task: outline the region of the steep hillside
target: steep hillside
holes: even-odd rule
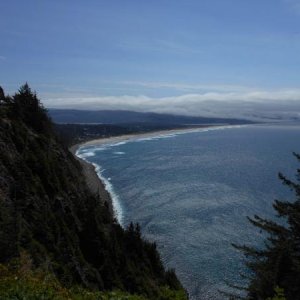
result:
[[[81,166],[68,150],[61,145],[54,134],[51,122],[36,96],[26,84],[12,98],[1,96],[0,103],[0,262],[5,265],[25,252],[30,256],[34,267],[54,274],[62,285],[68,287],[78,284],[89,289],[100,290],[110,290],[117,289],[146,296],[150,299],[175,299],[175,294],[183,295],[180,299],[185,299],[183,290],[173,271],[165,271],[160,260],[155,244],[144,241],[141,237],[139,226],[131,224],[127,230],[122,229],[109,212],[108,205],[91,193],[87,187],[81,171]],[[173,296],[163,296],[166,288],[174,292]]]

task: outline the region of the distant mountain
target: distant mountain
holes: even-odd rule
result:
[[[79,110],[57,109],[49,109],[48,112],[55,123],[67,123],[78,124],[82,123],[87,124],[91,123],[104,124],[121,124],[144,123],[148,123],[166,125],[187,125],[220,124],[248,124],[253,122],[248,120],[225,118],[194,117],[189,116],[173,115],[169,114],[147,113],[119,110],[103,110],[99,111]]]

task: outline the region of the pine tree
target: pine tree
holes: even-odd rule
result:
[[[270,220],[264,219],[258,216],[249,219],[252,224],[267,234],[265,245],[263,249],[245,246],[234,246],[243,252],[247,259],[246,265],[251,272],[251,276],[247,291],[247,299],[256,300],[264,299],[275,296],[276,287],[283,288],[287,300],[295,300],[300,299],[300,169],[297,169],[296,178],[295,182],[290,180],[279,172],[279,177],[283,184],[292,190],[295,194],[296,198],[294,202],[283,201],[275,200],[273,206],[279,218],[284,220],[280,223]],[[300,155],[293,153],[299,162],[300,162]]]
[[[5,96],[3,88],[0,86],[0,101],[3,101],[5,98]]]
[[[21,118],[26,124],[26,125],[30,127],[39,133],[47,134],[52,132],[52,126],[49,118],[46,112],[46,110],[42,105],[35,92],[34,93],[26,82],[13,97],[12,106],[12,111],[13,115],[17,118]]]

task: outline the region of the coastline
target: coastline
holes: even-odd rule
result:
[[[78,150],[82,147],[92,145],[101,145],[115,143],[137,138],[149,138],[165,134],[174,134],[180,132],[188,132],[188,129],[173,129],[171,130],[165,130],[157,131],[149,133],[141,133],[126,135],[115,136],[106,138],[95,139],[81,143],[76,144],[68,148],[73,155],[77,161],[79,161],[82,167],[82,171],[86,181],[88,187],[93,194],[98,196],[103,203],[107,203],[110,211],[115,219],[117,214],[116,209],[113,204],[113,200],[111,195],[107,189],[106,185],[97,173],[96,166],[84,159],[77,156],[76,154]]]
[[[77,150],[83,145],[81,144],[77,144],[70,147],[69,150],[73,155],[75,159],[79,161],[82,167],[82,171],[86,181],[88,187],[93,194],[98,196],[103,203],[107,203],[110,211],[113,215],[115,218],[115,215],[111,196],[107,190],[106,191],[105,185],[99,177],[96,171],[96,167],[92,164],[81,158],[76,155]]]
[[[187,128],[173,129],[161,130],[157,131],[123,135],[109,137],[105,138],[101,138],[93,139],[92,140],[77,144],[71,147],[75,147],[76,151],[80,148],[85,146],[96,145],[102,145],[116,143],[121,142],[138,139],[141,138],[152,138],[165,135],[170,135],[183,133],[196,132],[202,129],[212,128],[217,127],[223,127],[219,125],[205,125],[200,127]],[[227,125],[230,126],[237,126],[235,125]]]
[[[193,128],[163,130],[151,132],[124,135],[116,136],[105,138],[95,139],[76,144],[70,147],[69,150],[78,161],[80,162],[86,182],[91,192],[96,195],[99,196],[100,200],[107,203],[112,214],[115,219],[117,219],[117,212],[116,207],[114,207],[112,196],[108,190],[105,182],[101,179],[97,173],[96,166],[84,159],[77,156],[76,154],[78,150],[82,147],[94,145],[98,145],[113,144],[139,139],[149,139],[161,136],[169,136],[194,132],[198,132],[199,130],[203,130],[216,127],[216,128],[232,126],[236,127],[241,125],[227,125],[219,126],[221,125],[209,126],[206,125],[201,127]]]

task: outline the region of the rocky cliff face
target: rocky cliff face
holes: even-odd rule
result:
[[[167,286],[172,290],[183,290],[173,271],[164,271],[155,245],[145,241],[141,238],[139,226],[131,226],[126,230],[122,229],[114,220],[106,204],[90,192],[83,177],[80,164],[65,147],[59,143],[52,130],[52,124],[45,111],[41,106],[35,94],[25,84],[13,98],[6,97],[0,103],[0,263],[7,263],[13,258],[18,257],[21,251],[26,251],[31,257],[35,266],[49,270],[55,274],[64,285],[80,284],[89,288],[105,290],[118,289],[145,295],[150,298],[157,299],[162,298],[161,289]]]

